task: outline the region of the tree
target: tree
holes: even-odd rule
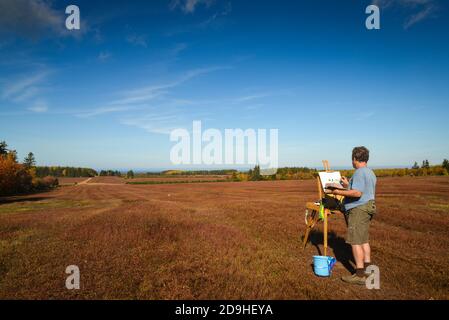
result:
[[[30,168],[34,167],[36,162],[35,163],[35,158],[33,153],[31,152],[27,153],[29,154],[25,158],[23,163],[26,168]]]
[[[449,161],[448,159],[444,159],[442,165],[443,169],[444,167],[449,173]]]
[[[415,161],[414,165],[413,165],[412,169],[419,169],[419,166],[417,162]]]
[[[127,173],[126,177],[130,179],[133,179],[134,177],[134,172],[131,170],[130,169]]]
[[[422,167],[424,169],[429,169],[430,167],[429,161],[427,160],[423,160]]]
[[[256,165],[253,170],[250,170],[249,172],[249,176],[250,176],[249,180],[253,181],[257,181],[262,180],[262,177],[260,173],[260,166],[258,165]]]
[[[11,195],[24,192],[29,192],[32,188],[32,177],[27,169],[16,161],[16,154],[11,152],[4,156],[0,157],[0,196],[7,195]]]
[[[0,156],[6,156],[8,154],[7,145],[5,141],[1,141],[0,144]]]

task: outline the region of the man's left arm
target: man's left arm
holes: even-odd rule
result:
[[[347,197],[359,198],[362,196],[362,192],[356,189],[344,190],[336,189],[325,193],[330,193],[335,195],[339,195]]]
[[[362,196],[362,192],[359,190],[364,190],[364,188],[365,182],[363,177],[357,170],[352,178],[352,181],[351,188],[347,190],[336,189],[326,193],[332,193],[330,194],[345,196],[343,197],[359,198]]]

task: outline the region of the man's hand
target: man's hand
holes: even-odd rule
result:
[[[331,194],[338,195],[338,189],[332,189],[334,190],[330,189],[324,189],[324,192],[327,194]]]
[[[348,188],[349,184],[349,182],[347,178],[348,177],[342,176],[341,178],[341,182],[340,180],[342,186],[346,188]]]

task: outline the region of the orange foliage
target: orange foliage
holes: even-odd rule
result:
[[[17,162],[13,153],[9,153],[3,156],[0,156],[0,196],[4,195],[8,195],[31,191],[32,187],[32,177],[28,170],[22,165]]]

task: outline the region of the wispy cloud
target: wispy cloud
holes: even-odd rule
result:
[[[428,18],[432,16],[436,11],[436,7],[432,5],[426,7],[421,11],[411,16],[405,21],[404,25],[404,29],[408,29],[409,28],[415,24]]]
[[[224,17],[228,15],[232,10],[232,6],[230,2],[226,4],[223,10],[217,12],[211,16],[211,17],[204,21],[199,24],[199,27],[205,27],[211,24],[215,21],[220,17]]]
[[[127,36],[126,41],[131,44],[136,46],[140,46],[145,48],[148,46],[147,39],[146,35],[138,35],[135,34]]]
[[[51,73],[46,70],[45,71],[41,71],[31,75],[23,76],[14,80],[12,80],[10,84],[5,87],[1,94],[2,99],[8,100],[12,100],[16,102],[24,101],[31,98],[35,96],[39,93],[39,86],[47,77]]]
[[[406,30],[416,24],[429,18],[437,16],[438,7],[437,0],[375,0],[374,4],[384,9],[386,9],[394,6],[398,6],[402,8],[408,12],[413,11],[416,12],[408,16],[403,24],[404,29]]]
[[[112,106],[117,105],[125,105],[132,106],[140,102],[143,110],[137,114],[127,114],[121,118],[120,122],[125,125],[137,127],[151,133],[164,134],[168,134],[174,129],[178,128],[184,124],[189,123],[191,117],[205,117],[204,111],[199,113],[198,110],[191,110],[187,113],[183,107],[188,106],[204,106],[214,102],[206,101],[194,101],[186,99],[180,99],[171,97],[173,89],[196,77],[220,70],[230,69],[232,67],[222,66],[215,66],[206,68],[194,69],[187,71],[172,81],[124,91],[121,99],[115,100],[110,103]]]
[[[213,0],[174,0],[169,5],[170,9],[175,10],[173,9],[179,8],[185,13],[194,13],[198,5],[204,5],[208,7],[215,1]]]
[[[150,101],[167,93],[167,90],[178,86],[194,78],[204,74],[210,73],[215,71],[230,68],[228,67],[210,67],[208,68],[196,69],[185,72],[182,76],[175,80],[164,84],[152,85],[140,88],[129,90],[122,92],[122,98],[111,102],[112,105],[124,105],[129,104],[146,102]]]
[[[198,105],[208,103],[205,101],[195,101],[184,99],[177,99],[169,96],[173,89],[196,77],[213,72],[231,68],[226,66],[216,66],[212,67],[188,70],[173,80],[165,83],[153,84],[148,86],[125,90],[119,93],[119,98],[108,102],[105,106],[88,110],[76,112],[74,115],[81,118],[87,118],[114,113],[120,113],[120,123],[124,125],[136,127],[151,133],[163,134],[167,134],[182,124],[188,123],[187,118],[183,119],[186,114],[182,107],[187,106]],[[195,116],[203,116],[205,115],[191,110],[188,114],[188,117]]]
[[[219,25],[224,22],[224,17],[230,14],[232,10],[232,6],[230,2],[225,3],[221,2],[221,10],[219,7],[216,12],[208,18],[206,20],[189,25],[185,25],[180,28],[175,29],[168,32],[165,35],[170,37],[181,34],[193,32],[197,30],[201,30],[209,27]],[[178,3],[183,3],[179,1]]]
[[[170,55],[174,57],[177,57],[180,53],[188,48],[188,45],[185,43],[177,43],[170,51]]]
[[[44,101],[37,101],[34,105],[28,108],[29,111],[36,113],[43,113],[47,112],[49,108],[48,107],[47,103]]]
[[[123,118],[120,122],[125,125],[132,126],[142,129],[150,133],[165,134],[169,134],[173,130],[181,126],[175,124],[179,122],[179,116],[174,113],[159,114],[153,114],[144,114],[137,117],[127,117]]]
[[[142,108],[141,106],[109,106],[105,107],[95,108],[90,110],[77,112],[75,115],[78,117],[83,118],[87,118],[105,114],[123,112],[135,110]]]
[[[105,62],[110,59],[112,55],[110,55],[112,54],[106,51],[103,52],[100,52],[97,58],[100,62]]]
[[[254,100],[259,99],[270,96],[273,94],[267,93],[264,94],[255,94],[239,97],[234,99],[233,102],[237,103],[246,102]]]

